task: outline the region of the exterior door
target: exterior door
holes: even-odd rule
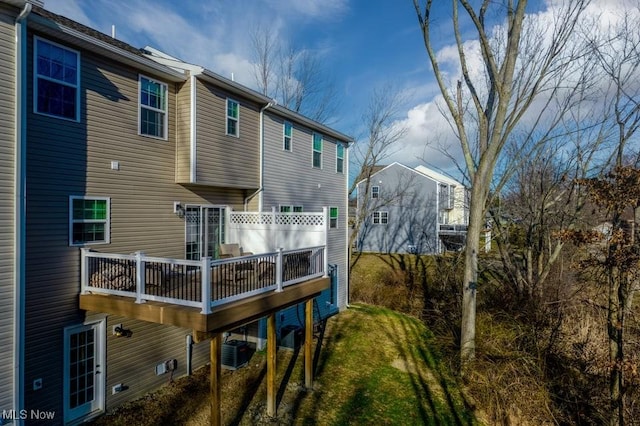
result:
[[[199,260],[203,257],[208,256],[214,258],[219,258],[219,245],[225,241],[225,207],[197,206],[186,206],[185,212],[186,232],[186,259],[193,260]]]
[[[105,356],[105,320],[91,324],[65,328],[64,345],[64,386],[65,422],[77,420],[90,415],[99,413],[104,410],[105,380],[104,376]]]

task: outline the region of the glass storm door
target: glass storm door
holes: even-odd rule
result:
[[[187,206],[185,211],[186,227],[186,258],[190,260],[198,260],[206,256],[217,258],[219,257],[219,244],[224,243],[225,235],[224,223],[225,221],[225,209],[221,207]]]
[[[97,323],[65,328],[65,373],[64,380],[65,422],[76,420],[93,413],[104,411],[104,363],[105,335],[104,320]]]

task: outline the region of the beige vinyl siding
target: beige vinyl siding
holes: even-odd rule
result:
[[[69,195],[111,197],[111,244],[90,246],[96,251],[130,253],[140,250],[154,256],[185,258],[185,223],[173,213],[173,201],[195,204],[229,205],[239,210],[242,206],[245,191],[175,184],[176,144],[176,85],[169,82],[168,141],[138,136],[138,73],[133,69],[108,62],[85,50],[81,52],[81,121],[77,123],[30,113],[28,149],[28,180],[29,184],[27,246],[28,253],[27,276],[27,325],[26,396],[27,408],[62,411],[62,399],[63,327],[83,323],[86,314],[78,309],[80,249],[68,244]],[[107,406],[112,407],[126,398],[141,394],[167,381],[167,376],[157,377],[150,375],[160,353],[163,358],[179,358],[184,351],[185,330],[130,320],[108,319],[107,335],[111,333],[111,324],[122,322],[135,331],[132,338],[116,342],[108,336],[107,353],[107,383],[124,382],[130,389],[113,397],[110,388],[106,388]],[[35,378],[43,378],[43,389],[34,392],[30,385]],[[111,161],[119,161],[119,170],[111,170]],[[162,348],[149,351],[149,341]],[[32,94],[27,108],[32,111]],[[148,75],[161,81],[163,76]]]
[[[14,202],[14,180],[15,110],[14,106],[15,98],[15,72],[15,32],[13,24],[14,16],[10,16],[4,8],[0,7],[0,65],[0,115],[2,122],[0,126],[0,360],[5,361],[0,364],[0,409],[8,409],[13,408],[13,345],[15,323],[13,319],[15,298],[14,289]]]
[[[186,82],[180,85],[176,97],[176,104],[177,124],[176,143],[177,147],[176,152],[176,183],[189,183],[191,170],[191,83],[191,78],[188,78]]]
[[[265,128],[265,160],[263,202],[263,209],[269,210],[280,205],[302,205],[305,212],[318,211],[325,207],[339,207],[338,228],[328,230],[328,239],[329,263],[338,265],[339,271],[338,296],[338,305],[341,309],[346,306],[347,272],[347,251],[346,230],[347,224],[346,187],[347,171],[346,164],[348,156],[345,146],[345,174],[336,173],[336,140],[320,132],[323,136],[322,169],[312,167],[312,140],[313,130],[293,121],[292,151],[284,151],[282,141],[284,119],[267,111],[264,118]]]
[[[197,80],[197,184],[252,189],[257,189],[259,185],[259,114],[257,105],[238,97],[226,93],[208,83]],[[239,102],[239,137],[226,135],[226,103],[227,97]]]
[[[156,365],[171,359],[176,359],[178,368],[173,375],[174,379],[185,376],[187,372],[186,336],[191,333],[191,330],[139,321],[133,321],[125,317],[109,316],[107,323],[107,335],[106,340],[109,351],[108,366],[106,379],[107,399],[107,411],[129,400],[143,396],[151,389],[155,389],[169,383],[171,377],[170,373],[159,375],[154,374]],[[194,370],[199,367],[205,365],[209,360],[209,340],[193,345],[192,365]],[[130,338],[116,337],[111,330],[119,324],[133,333]],[[113,395],[111,390],[113,386],[121,383],[126,387],[124,391]]]

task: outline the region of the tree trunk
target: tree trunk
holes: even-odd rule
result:
[[[620,272],[613,266],[609,272],[609,305],[607,322],[609,343],[609,354],[611,366],[610,379],[609,383],[611,408],[609,425],[614,426],[620,426],[624,425],[622,393],[622,370],[621,372],[623,358],[622,341],[623,315],[620,294],[622,287]]]
[[[480,242],[480,236],[484,226],[484,192],[484,185],[478,184],[472,187],[469,212],[469,224],[466,237],[464,277],[462,293],[461,346],[461,371],[464,371],[464,365],[475,358],[475,341],[476,297],[478,270],[478,257]]]

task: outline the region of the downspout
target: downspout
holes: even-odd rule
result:
[[[192,374],[192,358],[193,342],[193,338],[191,334],[187,335],[186,336],[186,362],[187,376],[191,376]]]
[[[27,57],[27,29],[26,20],[33,7],[30,3],[25,3],[15,22],[16,39],[15,78],[15,152],[14,167],[15,171],[14,214],[14,354],[13,400],[14,407],[19,413],[24,407],[24,395],[25,391],[24,374],[25,334],[26,260],[26,147],[27,125],[26,121],[27,113],[26,107]]]
[[[196,77],[192,74],[190,77],[190,115],[189,120],[190,118],[190,183],[196,183],[197,175],[197,143],[196,118],[197,120],[196,111]]]
[[[253,193],[244,199],[244,210],[247,211],[249,201],[259,194],[258,205],[258,211],[263,212],[264,167],[264,111],[269,108],[277,104],[277,100],[273,99],[259,110],[259,137],[260,141],[259,156],[259,188]]]
[[[351,255],[350,237],[351,229],[349,225],[349,175],[349,148],[348,144],[345,144],[345,166],[347,178],[345,184],[345,192],[346,210],[345,214],[346,220],[345,233],[346,241],[348,246],[346,252],[346,267],[344,272],[346,279],[346,285],[345,306],[349,309],[350,301],[350,272],[349,274],[350,266],[350,253]]]

